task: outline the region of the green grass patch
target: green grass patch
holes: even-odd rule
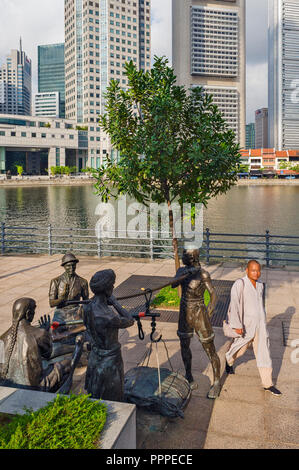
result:
[[[167,286],[160,291],[151,304],[152,307],[179,307],[180,303],[180,298],[178,294],[178,289],[174,289],[170,286]],[[210,300],[210,295],[208,291],[206,290],[204,294],[204,299],[206,307],[209,304]]]
[[[100,401],[91,401],[87,395],[77,395],[63,396],[58,395],[54,401],[49,403],[47,406],[35,412],[26,408],[26,414],[13,417],[10,423],[0,425],[0,449],[97,449],[100,445],[100,434],[106,421],[107,411],[106,405]]]

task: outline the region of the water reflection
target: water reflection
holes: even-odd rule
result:
[[[274,234],[299,236],[299,219],[298,215],[299,199],[299,186],[272,186],[248,186],[234,187],[226,195],[222,195],[210,201],[208,208],[204,210],[204,227],[209,227],[212,232],[231,233],[240,233],[263,234],[267,229]],[[94,189],[92,185],[83,186],[51,186],[8,188],[0,188],[0,221],[13,224],[35,226],[51,224],[62,227],[87,228],[94,228],[98,218],[95,214],[96,207],[100,200],[94,193]]]

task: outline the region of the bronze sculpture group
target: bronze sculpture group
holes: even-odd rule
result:
[[[85,388],[92,397],[123,402],[124,370],[120,344],[118,340],[118,330],[130,327],[134,324],[134,318],[117,301],[113,294],[116,273],[110,269],[99,271],[92,276],[89,286],[94,296],[89,300],[88,282],[76,274],[76,267],[79,260],[70,252],[63,257],[61,264],[66,272],[50,282],[49,299],[50,307],[55,308],[52,322],[60,326],[50,334],[50,317],[43,316],[39,321],[39,328],[32,326],[36,305],[33,299],[21,298],[13,304],[13,319],[11,327],[0,337],[0,346],[3,345],[4,361],[0,366],[0,385],[15,386],[44,391],[69,393],[73,371],[80,358],[84,342],[88,347],[88,362],[85,380]],[[178,329],[182,358],[186,372],[186,378],[192,387],[195,387],[191,369],[192,357],[190,346],[191,339],[195,330],[212,365],[214,376],[214,381],[207,397],[214,399],[220,395],[220,362],[214,346],[214,335],[210,321],[216,302],[215,292],[209,274],[201,269],[199,261],[199,250],[184,250],[183,257],[184,267],[179,269],[172,284],[173,289],[180,284],[182,288]],[[204,293],[207,288],[212,298],[207,309],[204,303]],[[74,323],[82,323],[86,327],[78,330]],[[72,353],[72,358],[63,356],[68,353]]]

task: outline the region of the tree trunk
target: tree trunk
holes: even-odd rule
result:
[[[172,241],[174,256],[175,263],[175,267],[176,273],[180,266],[180,262],[178,250],[178,241],[176,236],[175,227],[174,223],[173,212],[171,208],[171,203],[169,200],[167,201],[169,212],[169,222],[172,235]],[[181,286],[179,286],[178,289],[178,293],[181,298],[181,296],[182,291],[181,290]]]

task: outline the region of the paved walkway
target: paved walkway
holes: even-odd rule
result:
[[[284,394],[280,399],[264,392],[261,386],[253,354],[251,350],[236,363],[236,373],[232,376],[222,375],[223,386],[221,395],[215,402],[206,398],[212,374],[211,368],[198,340],[194,337],[192,341],[194,379],[200,384],[198,390],[194,391],[190,402],[185,412],[185,419],[168,420],[157,415],[138,414],[138,447],[155,449],[230,448],[299,448],[299,363],[295,364],[291,359],[291,353],[295,357],[294,349],[290,345],[292,339],[299,338],[299,271],[291,270],[264,269],[261,280],[267,284],[266,304],[275,382]],[[61,255],[50,256],[0,256],[0,335],[11,325],[11,310],[13,301],[22,296],[33,297],[38,304],[36,319],[44,313],[52,313],[48,303],[49,280],[63,272],[60,266]],[[106,259],[81,257],[77,270],[79,275],[89,279],[94,272],[108,267],[114,269],[117,277],[116,286],[133,274],[168,276],[174,275],[174,261],[157,261]],[[120,339],[123,346],[123,356],[126,370],[136,366],[142,358],[149,343],[150,322],[144,322],[146,337],[143,343],[138,338],[136,325],[120,333]],[[184,374],[178,339],[176,335],[177,325],[172,323],[159,323],[159,328],[166,343],[173,368]],[[226,280],[235,280],[244,274],[244,270],[234,264],[219,264],[207,267],[213,279]],[[230,343],[224,338],[221,328],[215,328],[215,344],[224,370],[224,355]],[[158,344],[160,366],[168,366],[164,345]],[[282,321],[291,328],[288,345],[284,345],[282,329]],[[84,369],[78,370],[74,387],[82,387]],[[156,367],[156,355],[152,354],[150,365]]]

